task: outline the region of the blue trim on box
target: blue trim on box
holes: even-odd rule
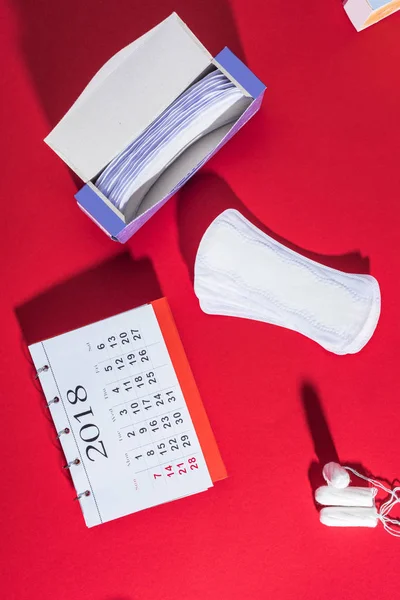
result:
[[[258,97],[267,88],[252,72],[249,68],[226,47],[214,58],[254,99]]]
[[[368,0],[368,2],[373,10],[376,10],[390,3],[393,0]]]
[[[91,215],[96,222],[112,236],[116,236],[125,228],[126,224],[102,199],[87,183],[84,187],[79,190],[75,196],[75,198],[80,205]]]

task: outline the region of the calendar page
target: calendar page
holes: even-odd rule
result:
[[[166,299],[153,303],[33,345],[29,347],[71,474],[87,526],[93,526],[162,503],[207,490],[213,483],[200,441],[159,322],[173,335],[177,358],[182,366],[183,347],[179,347]],[[198,415],[199,425],[207,430],[205,439],[215,458],[218,453],[202,406],[193,404],[193,416]],[[186,386],[192,396],[193,382],[186,376]]]

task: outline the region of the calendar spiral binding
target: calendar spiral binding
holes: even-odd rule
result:
[[[84,497],[90,496],[91,494],[90,490],[85,490],[84,492],[78,493],[78,495],[73,499],[75,500],[79,500],[79,502],[81,498]]]
[[[68,462],[63,467],[63,469],[70,469],[72,466],[81,464],[81,460],[78,457]],[[84,492],[78,493],[74,500],[80,501],[82,498],[90,496],[91,494],[90,490],[85,490]],[[41,367],[37,369],[35,379],[39,378],[40,373],[49,371],[49,366],[46,364]],[[66,427],[57,433],[57,438],[59,440],[62,435],[66,435],[70,433],[70,428]],[[49,409],[52,404],[56,404],[60,402],[60,398],[58,396],[54,396],[48,403],[47,401],[47,406]]]
[[[55,396],[54,398],[47,403],[47,407],[50,408],[51,404],[56,403],[58,403],[60,400],[58,396]]]
[[[63,469],[69,469],[74,465],[79,465],[81,461],[80,460],[79,458],[75,458],[74,460],[70,461],[65,465],[64,464]]]
[[[70,429],[67,427],[63,429],[64,430],[59,431],[57,435],[57,439],[59,439],[62,435],[67,434],[71,433],[70,432]]]
[[[43,366],[38,369],[37,368],[35,379],[38,379],[41,372],[45,372],[49,370],[49,366],[47,364]]]

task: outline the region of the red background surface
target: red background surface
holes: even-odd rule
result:
[[[308,599],[397,598],[400,542],[378,529],[328,529],[319,524],[308,475],[319,471],[318,462],[334,458],[355,463],[391,480],[399,475],[399,261],[399,117],[400,13],[357,35],[338,0],[289,1],[273,0],[198,1],[78,0],[1,0],[2,162],[1,185],[1,282],[0,343],[1,595],[8,600],[91,600]],[[41,395],[35,387],[24,341],[53,334],[164,294],[168,298],[230,476],[209,492],[86,530],[71,484],[60,468],[63,463]],[[113,243],[76,208],[73,196],[77,186],[66,167],[41,141],[77,96],[87,81],[109,56],[176,9],[213,53],[228,44],[269,87],[260,113],[124,247]],[[194,251],[203,230],[212,217],[228,206],[237,207],[292,244],[319,255],[321,261],[349,271],[370,272],[381,282],[382,315],[373,339],[359,355],[338,357],[299,335],[261,323],[203,315],[194,296],[191,278]]]

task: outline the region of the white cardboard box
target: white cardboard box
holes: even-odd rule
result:
[[[400,0],[348,0],[344,2],[344,8],[347,14],[357,31],[360,31],[372,25],[400,9]]]
[[[266,86],[226,47],[214,58],[174,12],[170,17],[113,56],[96,74],[70,109],[48,136],[45,141],[86,184],[75,196],[79,205],[112,239],[124,243],[245,123],[260,107]],[[245,95],[246,101],[242,113],[236,121],[202,138],[181,155],[158,180],[146,197],[146,210],[131,221],[115,207],[95,186],[94,181],[107,164],[141,133],[195,80],[213,65],[220,69]]]

